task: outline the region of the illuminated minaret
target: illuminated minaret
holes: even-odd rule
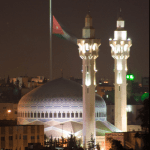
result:
[[[100,43],[100,39],[95,39],[95,30],[92,26],[92,18],[89,13],[88,13],[85,18],[85,26],[82,30],[82,39],[78,39],[77,42],[77,43],[79,47],[79,56],[81,57],[82,61],[82,78],[83,86],[82,90],[83,96],[83,147],[86,148],[87,148],[88,140],[89,142],[91,138],[91,134],[93,134],[93,136],[95,139],[96,141],[95,130],[95,91],[96,81],[96,77],[95,75],[97,71],[96,68],[96,59],[98,56],[99,49]]]
[[[127,31],[124,29],[125,23],[121,16],[119,17],[117,21],[117,28],[114,32],[114,39],[108,39],[110,40],[109,43],[111,47],[111,54],[112,56],[115,60],[114,64],[115,66],[114,73],[115,71],[115,126],[121,130],[125,132],[127,131],[127,114],[126,110],[127,102],[127,85],[126,80],[127,64],[127,60],[129,56],[130,52],[130,48],[132,44],[132,41],[128,38],[127,40]]]

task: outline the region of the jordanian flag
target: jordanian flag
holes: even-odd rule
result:
[[[58,23],[58,22],[54,16],[53,17],[53,34],[63,39],[69,40],[70,41],[76,44],[77,44],[77,38],[72,34],[68,32],[67,33],[65,28],[65,31],[62,25],[59,24],[61,23]]]

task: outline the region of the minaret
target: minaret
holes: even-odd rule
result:
[[[85,18],[85,26],[82,30],[82,39],[78,39],[77,42],[77,43],[79,47],[79,56],[81,57],[82,61],[82,78],[83,86],[82,90],[83,96],[83,145],[84,149],[87,148],[88,140],[89,142],[91,138],[91,134],[93,134],[93,136],[95,139],[96,141],[95,124],[95,91],[96,81],[96,77],[95,75],[97,71],[96,68],[96,58],[98,57],[99,47],[101,43],[100,44],[100,39],[95,39],[95,30],[92,26],[92,18],[89,13],[88,13]]]
[[[124,29],[125,23],[121,16],[119,17],[117,21],[117,28],[114,32],[114,39],[108,39],[110,40],[109,43],[111,47],[111,54],[114,59],[115,59],[114,63],[115,67],[114,71],[115,73],[115,126],[119,129],[125,132],[127,131],[127,114],[126,110],[127,102],[127,85],[126,80],[127,64],[127,60],[129,56],[130,52],[130,48],[132,44],[132,41],[128,38],[127,40],[127,31]]]

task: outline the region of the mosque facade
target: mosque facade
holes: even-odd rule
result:
[[[22,97],[18,104],[18,116],[17,121],[18,125],[44,125],[44,131],[47,137],[53,136],[53,138],[60,138],[61,136],[66,137],[70,136],[71,133],[80,138],[82,137],[83,121],[83,113],[82,90],[82,85],[73,81],[64,78],[60,78],[49,82],[31,91]],[[107,108],[104,99],[97,94],[95,94],[95,110],[96,132],[96,137],[98,137],[96,142],[103,143],[105,139],[105,133],[118,132],[122,132],[113,125],[107,121]]]

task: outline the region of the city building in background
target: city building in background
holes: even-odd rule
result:
[[[4,126],[0,124],[0,149],[3,150],[7,149],[12,150],[25,150],[25,147],[28,147],[28,144],[31,143],[41,143],[42,146],[44,146],[44,126],[42,125],[28,125],[24,126],[20,125],[12,126],[8,124],[9,125]]]

